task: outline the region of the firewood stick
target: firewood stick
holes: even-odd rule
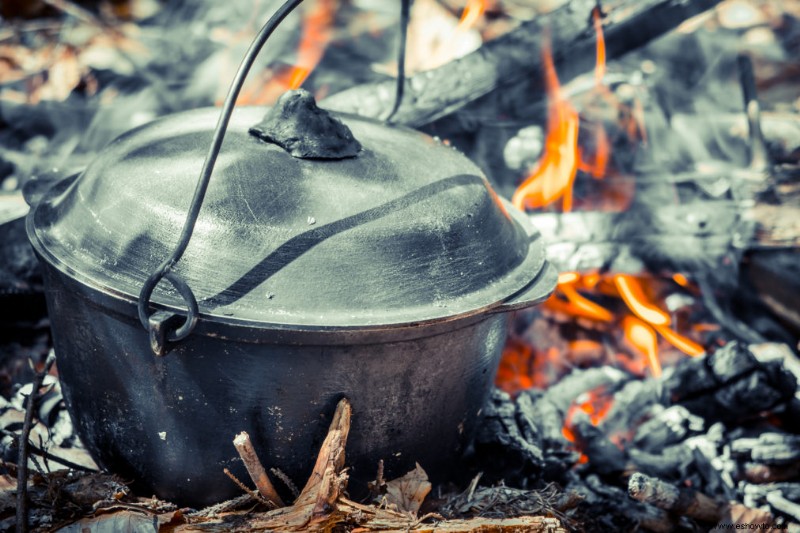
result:
[[[629,480],[628,492],[631,497],[642,502],[650,503],[662,509],[681,514],[703,521],[715,523],[719,521],[727,504],[707,496],[695,490],[680,488],[656,478],[650,477],[640,473],[634,473]]]
[[[248,432],[242,432],[235,437],[233,443],[244,463],[248,473],[258,489],[259,493],[265,498],[273,503],[278,507],[284,507],[285,505],[272,484],[252,445]]]
[[[533,87],[541,87],[542,71],[542,51],[546,43],[545,35],[549,33],[555,64],[563,83],[594,67],[596,42],[591,19],[598,0],[570,0],[567,4],[552,12],[529,21],[499,38],[488,42],[476,51],[436,69],[416,74],[405,81],[405,99],[393,117],[393,122],[414,126],[424,125],[453,112],[495,90],[525,84],[533,98]],[[606,0],[603,4],[607,57],[612,59],[641,46],[674,28],[687,19],[715,6],[721,0]],[[323,101],[322,106],[334,110],[354,113],[374,118],[385,118],[393,106],[395,80],[363,84],[336,94]]]
[[[33,414],[35,405],[39,395],[39,390],[42,386],[44,379],[49,372],[55,361],[55,354],[51,351],[46,360],[43,369],[34,376],[31,393],[26,402],[26,408],[22,431],[19,436],[19,449],[17,467],[17,495],[16,510],[17,532],[25,533],[29,530],[28,517],[28,496],[27,492],[28,476],[29,442],[30,435],[33,425]]]

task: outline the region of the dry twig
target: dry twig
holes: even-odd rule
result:
[[[34,376],[31,393],[26,402],[26,411],[22,430],[19,437],[19,452],[17,466],[17,506],[16,510],[17,532],[22,533],[28,533],[28,499],[27,488],[28,478],[29,440],[33,424],[34,407],[39,396],[39,390],[42,386],[45,377],[49,372],[55,361],[55,355],[52,351],[46,359],[43,369]]]
[[[255,484],[259,492],[263,497],[271,502],[277,507],[284,507],[285,505],[272,484],[266,472],[257,455],[247,432],[242,432],[235,437],[233,443],[239,454],[252,480]]]

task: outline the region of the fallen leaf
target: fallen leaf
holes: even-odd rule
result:
[[[386,485],[386,499],[388,503],[396,505],[399,510],[416,514],[419,510],[425,498],[429,493],[432,486],[428,479],[427,475],[423,468],[417,463],[416,468],[405,475],[401,477],[388,482]]]
[[[59,530],[62,533],[156,533],[157,529],[152,515],[145,513],[135,512],[127,510],[121,510],[110,514],[105,514],[90,518],[85,518],[71,524]]]

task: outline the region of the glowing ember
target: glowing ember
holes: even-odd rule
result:
[[[657,337],[655,332],[649,325],[635,317],[628,316],[623,319],[623,327],[625,338],[635,347],[646,356],[651,372],[654,377],[660,377],[662,372],[661,362],[658,358]]]
[[[690,286],[690,283],[687,277],[683,274],[679,273],[675,273],[674,275],[673,273],[672,279],[679,285],[685,288]]]
[[[549,47],[544,47],[543,54],[545,85],[548,97],[548,112],[547,135],[545,140],[544,153],[537,167],[516,190],[512,198],[512,203],[520,209],[536,209],[550,204],[563,197],[562,210],[567,212],[572,210],[572,185],[578,168],[578,149],[577,145],[579,122],[578,113],[561,93],[559,82]]]

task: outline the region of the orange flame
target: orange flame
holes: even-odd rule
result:
[[[606,49],[604,35],[602,28],[600,8],[596,7],[593,11],[593,19],[597,42],[596,52],[595,80],[598,87],[602,87],[604,78],[606,71]]]
[[[543,51],[545,85],[549,103],[547,131],[544,152],[538,166],[517,189],[512,197],[512,203],[519,209],[534,209],[543,207],[563,197],[562,210],[566,213],[572,209],[572,188],[578,165],[578,150],[577,146],[579,122],[577,112],[565,97],[561,94],[560,85],[549,46],[544,46]]]
[[[647,300],[641,284],[635,277],[623,274],[615,274],[614,281],[621,297],[632,311],[635,314],[644,321],[657,326],[664,326],[670,323],[670,318],[668,314]]]
[[[648,364],[654,377],[660,377],[662,372],[661,364],[658,357],[657,338],[655,331],[649,325],[635,317],[631,316],[626,316],[623,320],[623,328],[625,337],[629,342],[646,356]]]
[[[464,31],[471,28],[475,25],[486,10],[486,0],[469,0],[463,11],[457,27],[455,31]]]
[[[302,34],[297,54],[297,61],[289,74],[288,89],[296,89],[300,87],[321,59],[327,44],[331,40],[335,7],[334,0],[316,0],[303,19],[302,28]]]
[[[679,334],[670,328],[665,326],[654,326],[657,331],[671,344],[689,356],[696,357],[704,354],[705,350],[702,346],[688,338]]]
[[[604,125],[599,121],[594,128],[595,147],[593,161],[585,161],[582,157],[578,169],[590,174],[595,180],[605,177],[611,152],[611,145]],[[595,77],[596,91],[605,95],[611,94],[603,84],[606,71],[606,48],[602,25],[600,8],[596,7],[593,11],[593,19],[596,38],[596,54]]]

